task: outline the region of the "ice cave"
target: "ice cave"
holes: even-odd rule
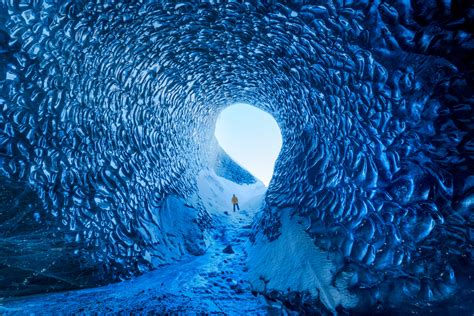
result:
[[[0,315],[102,314],[233,315],[470,315],[474,309],[473,263],[474,211],[473,51],[474,7],[471,1],[397,0],[201,0],[0,0]],[[272,116],[281,130],[282,144],[268,188],[222,149],[214,134],[217,118],[227,106],[238,103],[251,104]],[[241,209],[232,209],[234,193]]]

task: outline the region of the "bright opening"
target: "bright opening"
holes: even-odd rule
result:
[[[222,111],[217,120],[215,134],[219,144],[230,157],[253,175],[260,180],[267,186],[272,178],[275,163],[282,145],[282,139],[280,129],[274,118],[268,113],[248,104],[239,104],[230,105]]]

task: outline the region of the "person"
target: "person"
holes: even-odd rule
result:
[[[237,207],[237,210],[240,210],[238,203],[238,199],[234,193],[232,197],[232,198],[233,210],[235,213]]]

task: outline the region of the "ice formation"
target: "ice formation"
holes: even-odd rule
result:
[[[473,174],[472,24],[474,11],[468,1],[228,1],[118,1],[0,0],[0,296],[10,296],[92,285],[126,278],[180,257],[185,251],[203,252],[201,236],[212,219],[197,196],[196,179],[202,169],[226,165],[211,133],[218,113],[227,105],[239,102],[251,103],[272,114],[280,126],[284,143],[259,222],[254,227],[254,241],[264,235],[271,243],[282,235],[282,211],[290,208],[295,215],[289,220],[306,219],[305,233],[332,261],[331,277],[335,285],[350,274],[349,291],[358,298],[356,306],[337,306],[363,311],[378,306],[424,306],[448,299],[467,289],[472,292]],[[192,213],[179,218],[194,222],[192,245],[173,248],[163,217],[167,206],[176,204]],[[242,172],[237,180],[246,183],[254,181]],[[273,295],[286,299],[282,289]]]

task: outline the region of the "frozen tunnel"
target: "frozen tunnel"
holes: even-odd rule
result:
[[[204,237],[213,221],[196,192],[199,171],[209,168],[221,176],[241,184],[256,182],[253,176],[233,162],[217,144],[213,131],[219,112],[230,103],[249,103],[271,114],[280,126],[283,143],[260,215],[254,224],[250,238],[257,250],[267,243],[271,247],[294,233],[306,243],[300,260],[324,253],[325,280],[293,285],[291,276],[272,288],[271,279],[263,295],[286,302],[300,312],[369,312],[377,308],[431,311],[439,306],[464,311],[472,307],[472,255],[474,177],[473,173],[472,10],[468,2],[380,1],[188,1],[0,1],[0,297],[11,297],[93,286],[124,280],[185,256],[205,254]],[[192,233],[183,233],[184,247],[174,247],[167,232],[173,226],[159,216],[174,209],[188,212],[183,220],[193,224]],[[271,278],[272,273],[259,266],[256,271]],[[321,261],[308,261],[310,266]]]

